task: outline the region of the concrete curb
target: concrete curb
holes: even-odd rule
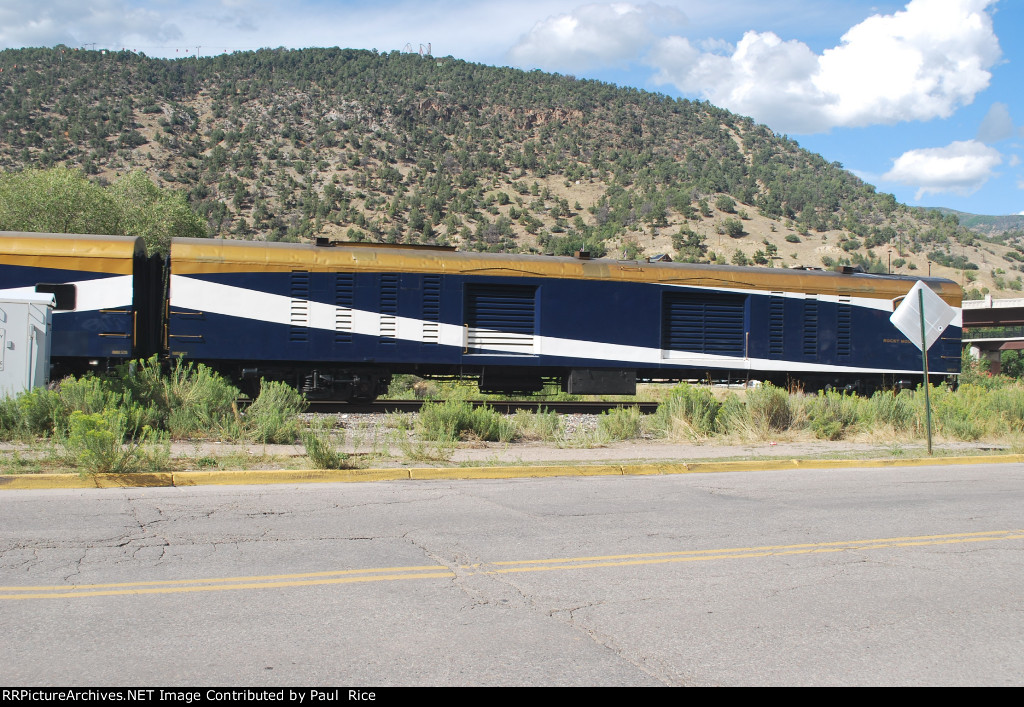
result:
[[[179,472],[124,474],[98,474],[84,477],[77,474],[42,474],[0,475],[0,490],[174,487],[209,485],[281,484],[415,480],[450,480],[536,478],[563,476],[616,476],[765,471],[789,469],[836,469],[858,467],[878,468],[970,464],[1024,463],[1024,454],[895,459],[842,460],[786,459],[684,463],[611,464],[471,467],[326,470],[183,471]]]

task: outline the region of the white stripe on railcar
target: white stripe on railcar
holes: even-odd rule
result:
[[[75,312],[93,311],[109,309],[122,309],[132,306],[133,298],[133,278],[130,274],[62,283],[76,287],[76,303]],[[18,298],[36,294],[35,285],[30,286],[0,289],[0,297]],[[60,315],[62,310],[54,313]]]
[[[536,335],[534,339],[534,355],[552,356],[623,363],[640,367],[647,365],[702,368],[708,367],[763,371],[792,371],[830,373],[888,373],[917,374],[916,370],[853,367],[782,360],[737,357],[673,351],[671,358],[666,358],[664,349]],[[291,325],[293,297],[236,287],[178,275],[171,275],[171,306],[282,325]],[[380,336],[381,314],[371,311],[338,307],[309,300],[307,327],[335,332],[337,311],[342,308],[351,319],[351,328],[345,331],[376,338]],[[435,322],[389,315],[395,320],[395,339],[420,343],[424,341],[424,325],[437,326]],[[465,327],[440,322],[438,336],[439,345],[465,348],[467,344]],[[487,352],[480,356],[514,354],[523,355],[522,345],[501,345],[494,343],[486,346]],[[495,341],[501,340],[496,331]]]

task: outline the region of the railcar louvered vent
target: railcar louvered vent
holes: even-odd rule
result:
[[[380,278],[380,318],[379,333],[382,344],[392,344],[396,343],[397,333],[398,294],[398,274],[382,274]]]
[[[818,345],[819,319],[818,302],[816,297],[807,297],[804,302],[803,353],[804,357],[816,359],[818,354]]]
[[[439,275],[425,275],[423,279],[422,295],[423,343],[428,344],[439,344],[440,300],[441,285]]]
[[[291,293],[289,342],[307,342],[309,338],[309,304],[311,275],[306,271],[292,271],[290,279],[290,295]]]
[[[744,356],[746,295],[719,293],[699,293],[695,294],[665,293],[662,312],[662,349],[667,352],[680,351],[730,356]]]
[[[781,356],[784,352],[784,322],[785,298],[782,293],[772,293],[769,299],[769,355],[774,356]]]
[[[467,347],[471,353],[494,353],[533,354],[536,331],[536,288],[531,286],[495,285],[469,285],[466,292]]]
[[[335,277],[335,343],[351,343],[353,327],[353,313],[354,275],[350,273],[337,273]]]
[[[851,355],[852,333],[852,306],[849,296],[839,296],[837,319],[837,355],[843,357],[847,357]]]

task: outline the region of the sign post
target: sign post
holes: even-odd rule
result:
[[[922,351],[923,374],[925,398],[928,454],[932,455],[932,436],[927,351],[956,316],[955,310],[944,302],[939,296],[921,281],[917,281],[914,286],[893,313],[889,319],[904,335]]]
[[[927,349],[922,346],[922,355],[926,409],[927,447],[929,456],[933,455],[932,444],[932,429],[930,407],[930,386],[928,372]],[[920,312],[920,323],[921,339],[923,343],[926,338],[925,305],[924,304],[924,292],[922,288],[918,293]]]

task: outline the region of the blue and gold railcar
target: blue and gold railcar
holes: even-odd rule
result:
[[[375,397],[395,372],[478,377],[484,390],[526,391],[539,389],[544,380],[558,379],[570,393],[631,392],[638,378],[761,379],[781,384],[800,382],[811,388],[834,385],[865,390],[920,376],[920,352],[889,323],[894,301],[910,291],[914,278],[851,273],[456,252],[443,248],[415,248],[362,244],[324,246],[179,239],[172,244],[167,346],[171,356],[206,361],[234,375],[288,379],[309,393],[362,399]],[[960,371],[959,319],[929,353],[930,372],[942,377]],[[958,311],[963,292],[949,280],[930,278],[926,282]]]
[[[161,305],[161,266],[158,260],[148,258],[143,239],[114,236],[0,232],[0,297],[19,297],[38,292],[52,293],[56,303],[52,326],[51,360],[61,372],[79,372],[154,353],[159,343],[158,330]]]

